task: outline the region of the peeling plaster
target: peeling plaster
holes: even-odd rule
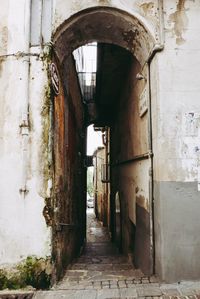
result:
[[[0,77],[3,69],[3,64],[2,66],[4,59],[5,58],[0,57]]]
[[[0,44],[0,52],[6,52],[7,50],[8,34],[8,30],[7,26],[5,26],[1,29]]]
[[[46,198],[45,201],[46,204],[43,210],[43,215],[45,219],[47,226],[52,226],[53,222],[53,217],[54,213],[52,204],[51,199],[52,198]]]
[[[139,206],[143,208],[147,211],[149,212],[149,202],[148,198],[145,198],[145,196],[141,194],[145,192],[141,190],[141,192],[138,192],[136,195],[136,202]]]
[[[174,23],[173,32],[173,33],[176,37],[176,41],[177,45],[180,45],[184,43],[185,41],[184,37],[183,39],[183,34],[186,29],[187,29],[188,23],[188,18],[186,13],[185,4],[185,0],[179,0],[177,4],[176,10],[174,13],[169,16],[169,21],[173,23]]]
[[[124,37],[124,41],[128,43],[127,44],[129,45],[130,49],[134,43],[134,41],[137,35],[138,36],[139,36],[139,32],[136,28],[134,32],[133,30],[126,31],[122,33]]]
[[[154,3],[152,2],[148,2],[150,3],[144,3],[139,6],[141,7],[143,11],[145,16],[149,13],[149,11],[153,10],[154,6]]]

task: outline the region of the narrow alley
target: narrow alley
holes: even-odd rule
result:
[[[94,299],[145,298],[186,298],[195,299],[200,298],[196,295],[200,293],[200,287],[199,283],[192,283],[164,284],[160,284],[156,278],[157,277],[145,277],[140,270],[134,268],[133,264],[128,259],[128,258],[120,254],[115,246],[111,243],[109,234],[107,230],[95,217],[94,210],[90,208],[91,209],[87,209],[87,243],[83,252],[67,269],[64,278],[49,291],[40,291],[35,294],[34,299],[56,299],[61,298],[68,299]]]
[[[107,228],[103,227],[100,222],[96,220],[93,209],[88,209],[87,218],[88,222],[87,237],[87,244],[82,255],[77,259],[73,263],[68,269],[63,280],[57,287],[59,289],[92,289],[96,290],[105,289],[118,289],[127,287],[135,282],[140,282],[143,276],[141,271],[134,269],[132,263],[128,261],[128,258],[120,254],[114,244],[111,243]]]

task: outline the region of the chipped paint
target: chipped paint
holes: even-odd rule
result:
[[[134,43],[135,38],[139,35],[139,32],[136,28],[133,32],[133,30],[125,31],[123,33],[125,43],[126,41],[128,46],[130,48],[132,48]]]
[[[47,226],[52,226],[53,224],[53,218],[54,214],[52,202],[51,198],[46,198],[45,201],[45,206],[43,210],[43,215],[45,219]]]
[[[3,72],[3,63],[5,60],[5,58],[4,57],[0,57],[0,77],[1,75],[2,70]]]
[[[6,53],[7,51],[8,35],[8,30],[7,26],[3,26],[1,30],[0,41],[0,53]]]
[[[142,195],[143,191],[141,194],[137,194],[136,197],[136,202],[139,206],[143,208],[147,211],[149,212],[149,199],[145,198],[146,197]]]
[[[144,15],[146,15],[150,12],[148,11],[152,11],[154,9],[154,5],[156,5],[152,2],[147,2],[149,3],[144,3],[139,6],[142,8],[142,9],[144,13]]]

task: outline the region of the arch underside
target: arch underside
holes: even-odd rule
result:
[[[75,49],[89,42],[95,41],[103,43],[111,43],[122,47],[129,51],[134,55],[141,65],[144,65],[148,58],[156,42],[154,38],[151,34],[137,18],[123,11],[117,9],[105,7],[95,8],[82,11],[73,16],[58,28],[53,39],[54,49],[61,64],[64,62],[65,58],[69,56]]]

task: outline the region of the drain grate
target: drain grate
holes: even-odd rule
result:
[[[34,294],[33,292],[29,293],[6,293],[0,294],[0,299],[32,299],[32,298]]]

